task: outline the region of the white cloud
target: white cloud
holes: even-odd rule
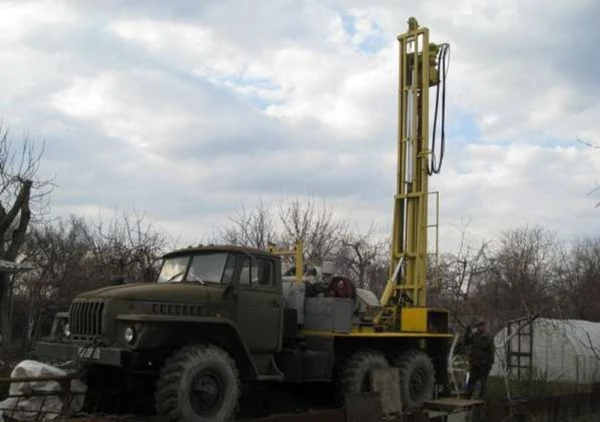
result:
[[[593,18],[600,9],[595,1],[529,3],[516,1],[435,0],[425,3],[351,0],[316,2],[276,1],[251,4],[231,0],[202,4],[181,0],[176,6],[150,1],[146,6],[56,2],[3,3],[0,7],[0,115],[8,123],[50,141],[46,168],[59,176],[54,209],[60,213],[129,207],[133,203],[166,228],[195,240],[231,215],[242,201],[250,204],[259,196],[275,203],[284,195],[312,193],[328,198],[365,228],[373,219],[384,230],[390,229],[395,177],[397,61],[396,34],[405,30],[407,18],[414,15],[431,30],[432,42],[450,41],[452,51],[448,85],[446,157],[442,173],[432,179],[432,188],[441,190],[441,236],[443,248],[453,248],[459,235],[451,225],[469,216],[474,237],[490,237],[503,228],[525,224],[546,224],[569,236],[589,233],[599,212],[588,195],[600,173],[600,155],[575,142],[577,137],[600,142],[598,62],[591,51],[599,32]]]
[[[390,50],[385,50],[383,56],[376,56],[375,62],[356,51],[340,48],[339,56],[335,61],[327,50],[319,51],[312,46],[288,45],[251,49],[246,49],[236,44],[236,40],[223,38],[217,30],[209,28],[198,28],[188,24],[177,25],[169,22],[152,22],[145,19],[138,21],[117,22],[110,28],[125,39],[138,43],[163,60],[175,63],[195,75],[204,77],[214,83],[228,86],[243,94],[261,97],[268,102],[276,102],[265,109],[268,114],[291,123],[314,119],[324,124],[344,137],[355,137],[359,135],[371,135],[381,120],[374,116],[367,118],[368,108],[387,88],[385,80],[392,75],[393,61]],[[365,18],[357,19],[357,35],[363,39],[373,31]],[[333,34],[341,30],[338,18],[331,21]],[[267,88],[261,88],[255,80],[267,80]],[[356,43],[356,40],[348,39],[347,43]]]
[[[157,86],[153,82],[155,75],[151,72],[139,72],[129,76],[129,80],[123,75],[107,72],[91,78],[76,78],[69,87],[54,94],[50,100],[50,106],[65,114],[78,119],[88,119],[94,122],[108,136],[122,139],[138,146],[142,149],[168,141],[170,132],[176,131],[189,125],[194,120],[192,111],[179,107],[172,109],[164,108],[159,106],[153,107],[146,103],[136,90],[139,86],[134,79],[149,79],[148,86]]]
[[[434,188],[442,191],[442,200],[444,237],[448,236],[448,240],[442,243],[449,249],[460,234],[448,223],[455,223],[464,217],[472,220],[469,229],[479,238],[490,238],[502,230],[522,225],[543,225],[554,230],[567,237],[590,234],[589,228],[594,226],[598,216],[592,199],[587,194],[593,185],[593,178],[600,168],[600,155],[576,147],[544,147],[521,144],[512,144],[505,147],[482,145],[468,146],[461,160],[457,160],[446,168],[446,177],[438,176],[434,181]]]
[[[7,1],[0,3],[0,38],[5,42],[13,42],[34,33],[41,27],[51,25],[60,25],[76,22],[79,17],[75,11],[62,2],[32,1],[27,2]]]

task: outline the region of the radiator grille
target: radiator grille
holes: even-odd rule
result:
[[[70,330],[73,338],[92,337],[101,335],[103,331],[102,322],[102,316],[105,304],[101,301],[97,300],[79,300],[73,302],[70,308],[69,321]]]

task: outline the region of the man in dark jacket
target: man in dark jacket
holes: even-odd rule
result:
[[[475,384],[479,381],[481,386],[479,398],[484,398],[486,391],[486,387],[488,376],[494,362],[495,348],[493,339],[486,330],[486,325],[484,321],[479,321],[474,325],[474,329],[468,342],[470,345],[469,364],[470,362],[469,377],[465,394],[466,398],[471,398]]]

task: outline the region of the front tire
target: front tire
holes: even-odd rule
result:
[[[236,412],[241,389],[238,370],[235,363],[228,353],[218,347],[210,345],[196,345],[185,347],[175,353],[167,361],[160,374],[156,390],[156,408],[158,415],[167,422],[184,422],[195,421],[218,422],[232,420]]]

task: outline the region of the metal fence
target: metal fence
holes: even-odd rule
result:
[[[83,407],[86,391],[77,392],[72,389],[73,382],[79,378],[80,373],[73,373],[62,376],[52,376],[0,378],[0,388],[8,392],[0,406],[0,413],[5,420],[22,420],[38,422],[55,419],[73,414],[74,408]]]
[[[495,422],[516,421],[557,422],[568,421],[572,421],[574,417],[600,412],[600,384],[595,384],[590,392],[586,393],[568,394],[538,398],[525,401],[505,403],[498,403],[487,406],[485,410],[485,421]]]

